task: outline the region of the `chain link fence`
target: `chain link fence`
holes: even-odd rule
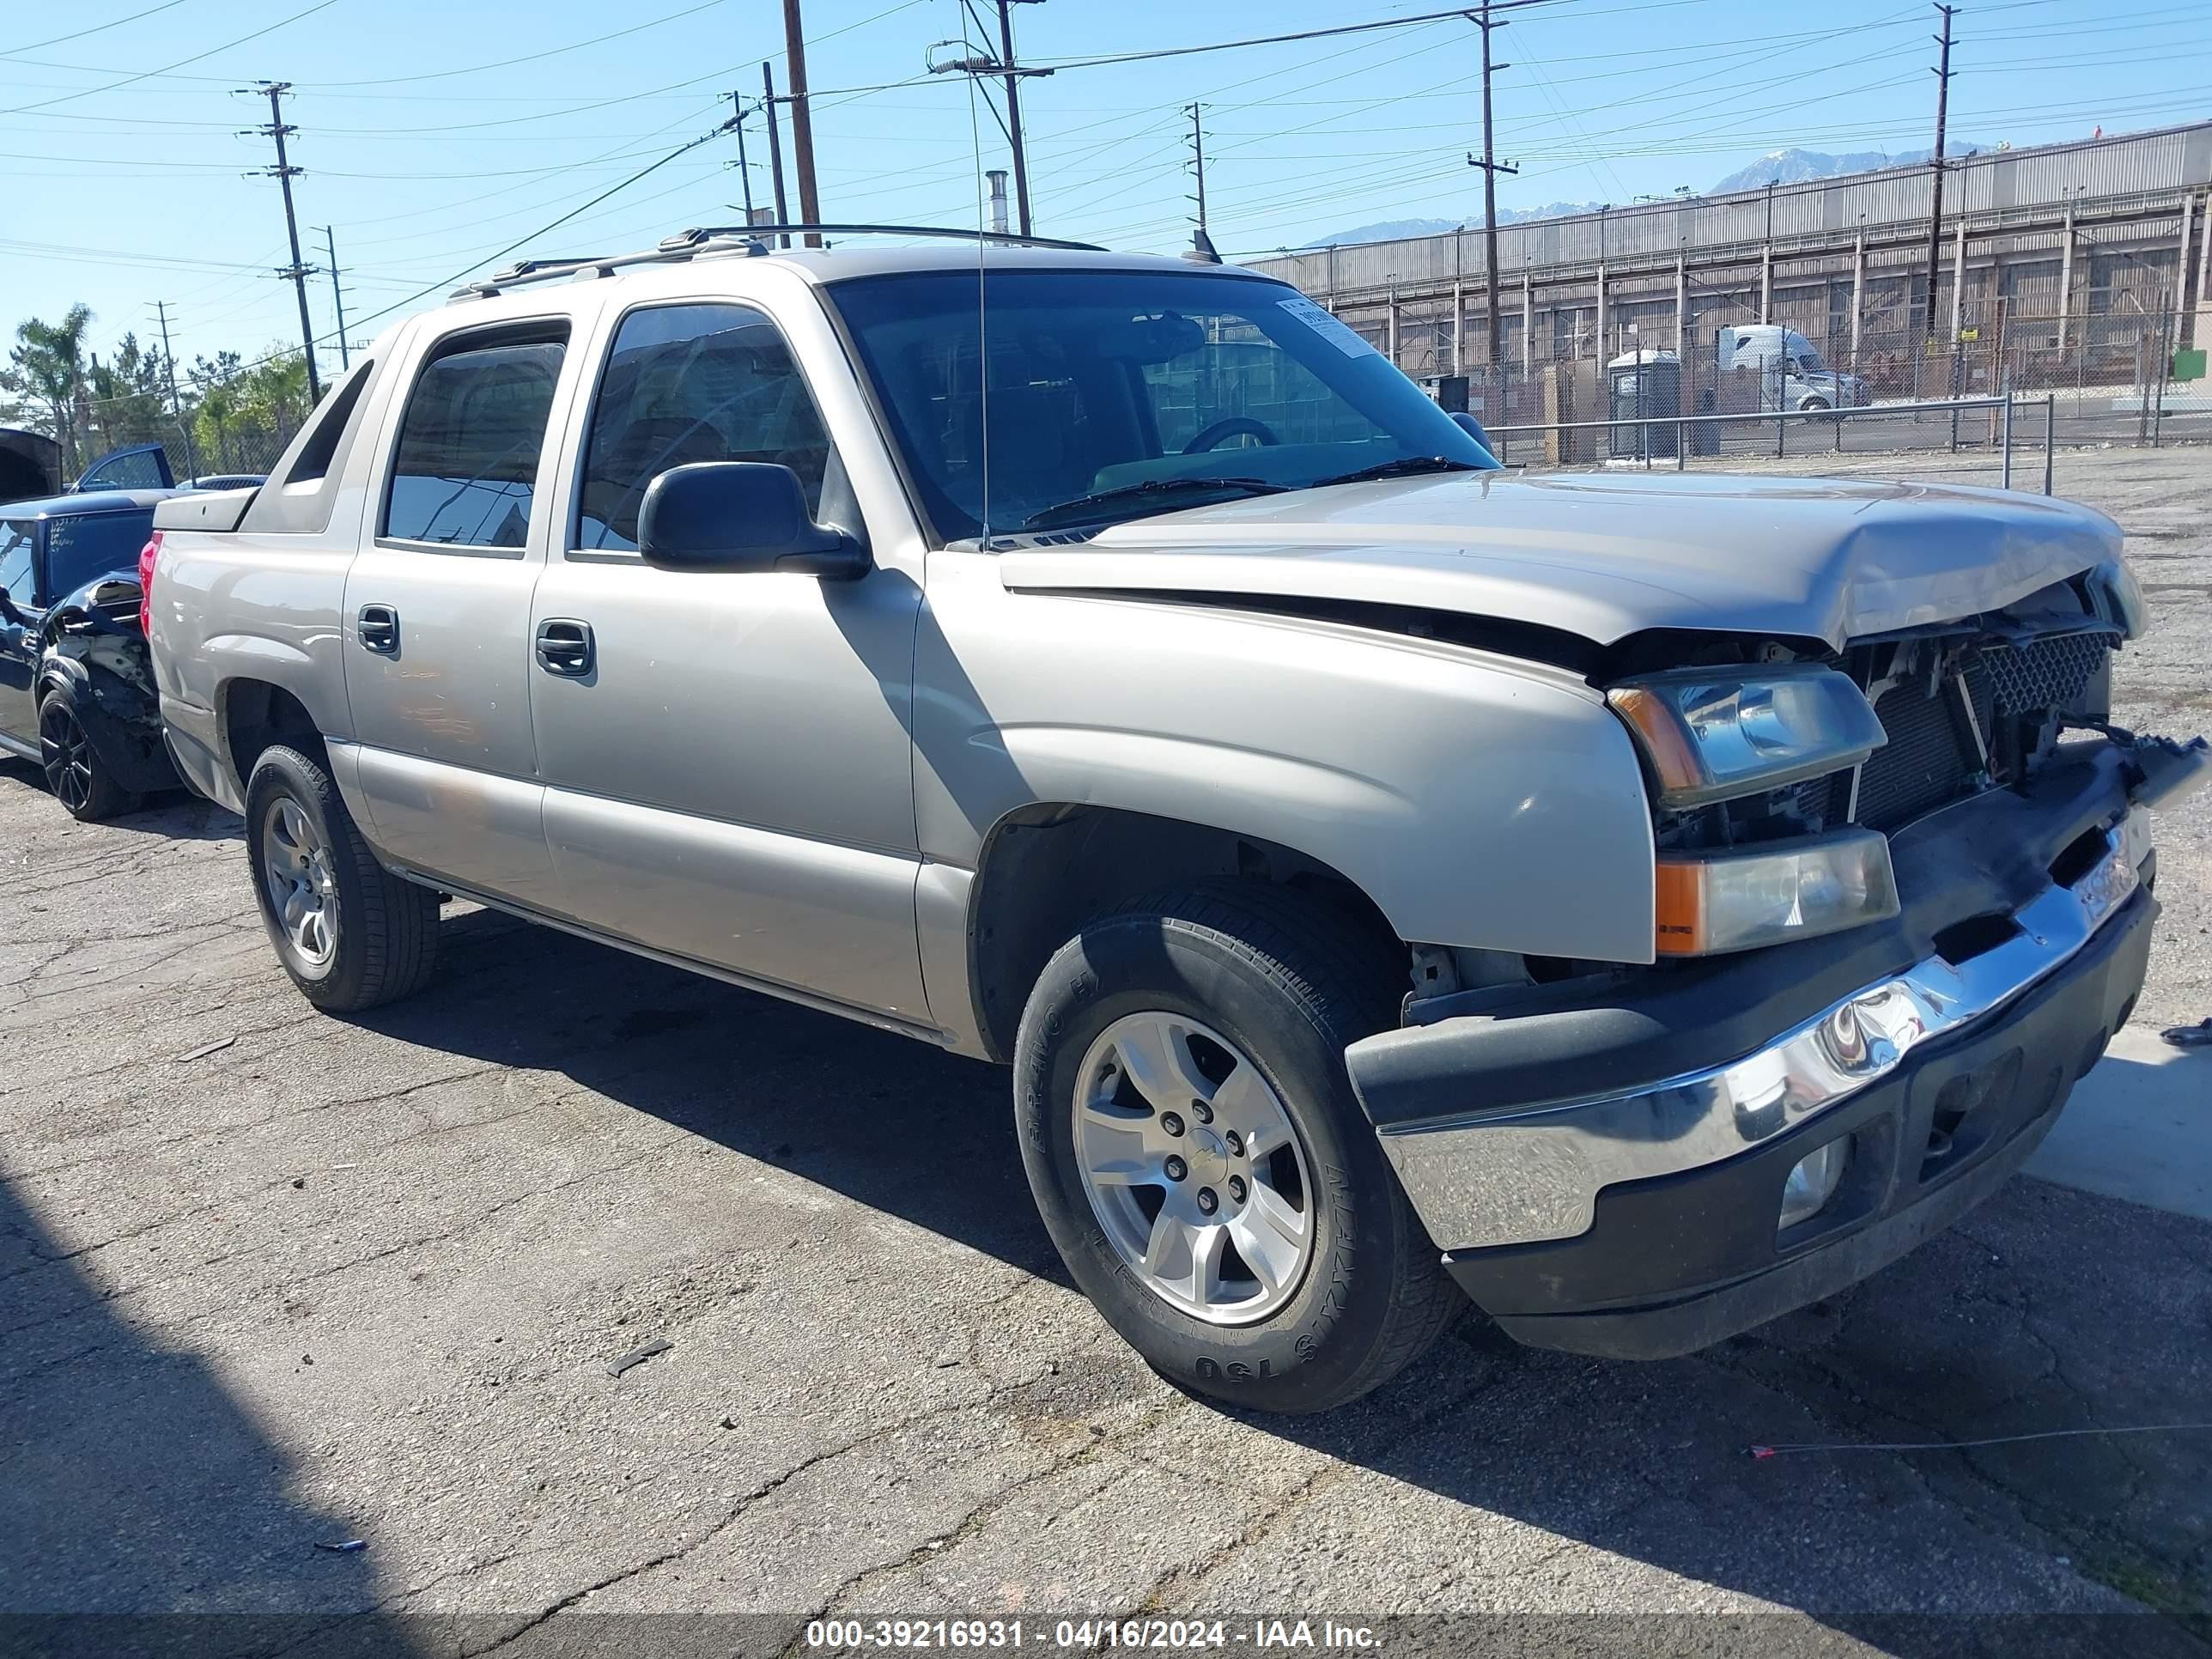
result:
[[[1625,328],[1613,337],[1621,349],[1601,358],[1588,338],[1547,361],[1474,369],[1460,387],[1450,376],[1431,375],[1426,384],[1449,407],[1463,394],[1511,464],[1569,465],[1626,462],[1686,466],[1700,460],[1832,453],[1988,453],[2001,466],[2006,450],[2035,446],[2146,445],[2212,437],[2212,386],[2203,351],[2184,347],[2191,318],[2173,311],[2124,309],[2069,317],[2012,315],[1999,304],[1988,320],[1963,321],[1954,337],[1933,340],[1907,327],[1810,333],[1785,320],[1817,354],[1805,370],[1731,348],[1728,327],[1710,328],[1682,349],[1643,349]],[[2010,397],[2017,430],[2006,443],[2004,399]]]

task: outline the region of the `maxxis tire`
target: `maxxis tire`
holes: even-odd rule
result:
[[[274,745],[262,751],[246,787],[246,846],[257,906],[280,960],[298,988],[314,1006],[332,1012],[361,1012],[408,996],[422,988],[434,971],[438,923],[436,894],[385,871],[359,833],[332,780],[319,762],[289,746]],[[327,964],[314,965],[293,947],[272,909],[265,877],[263,830],[272,805],[281,797],[292,799],[308,817],[326,846],[337,902],[334,949]]]
[[[132,812],[142,804],[143,797],[123,787],[106,770],[85,735],[69,691],[58,688],[49,690],[38,704],[42,769],[47,772],[50,723],[63,718],[83,747],[84,763],[89,781],[82,800],[72,802],[48,774],[49,786],[72,817],[83,823],[99,822]]]
[[[1407,1200],[1352,1090],[1342,1057],[1346,1045],[1389,1024],[1398,972],[1395,958],[1367,945],[1356,927],[1301,896],[1262,883],[1224,882],[1150,896],[1089,923],[1048,962],[1028,1000],[1017,1039],[1014,1091],[1018,1130],[1030,1184],[1047,1227],[1072,1276],[1118,1334],[1175,1386],[1237,1406],[1291,1414],[1327,1411],[1370,1392],[1414,1360],[1467,1304]],[[1214,1325],[1170,1305],[1128,1267],[1100,1226],[1075,1158],[1073,1114],[1077,1076],[1091,1042],[1118,1018],[1138,1011],[1164,1011],[1198,1019],[1236,1044],[1275,1088],[1298,1135],[1316,1193],[1315,1249],[1297,1293],[1267,1319],[1244,1325]]]

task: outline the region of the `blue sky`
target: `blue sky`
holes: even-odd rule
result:
[[[0,8],[0,328],[88,301],[101,349],[169,301],[179,357],[228,347],[252,354],[297,339],[282,216],[266,138],[246,135],[267,106],[231,90],[259,77],[290,79],[295,185],[311,264],[334,226],[351,321],[363,334],[429,301],[408,299],[606,188],[726,115],[731,88],[757,94],[764,56],[783,82],[780,0],[638,0],[623,10],[574,0],[83,0],[80,5]],[[1206,103],[1214,240],[1226,252],[1259,251],[1380,218],[1478,214],[1481,191],[1463,156],[1480,139],[1477,31],[1455,20],[1354,36],[1061,72],[1024,83],[1038,230],[1130,247],[1170,249],[1187,243],[1186,103]],[[1901,149],[1926,145],[1932,128],[1935,13],[1926,4],[1847,0],[1815,9],[1758,0],[1555,0],[1498,31],[1499,152],[1523,169],[1499,184],[1500,207],[1631,198],[1711,181],[1771,149]],[[805,0],[821,192],[825,217],[974,224],[978,161],[1004,165],[1004,141],[958,76],[922,77],[926,48],[961,32],[958,0]],[[1959,12],[1951,128],[1958,138],[2019,144],[2169,124],[2211,114],[2212,9],[2154,1],[1997,0]],[[1433,11],[1440,0],[1044,0],[1016,11],[1019,56],[1036,64]],[[640,247],[674,228],[738,218],[735,142],[725,137],[672,162],[515,256]],[[332,327],[328,282],[311,295],[318,333]],[[757,119],[750,148],[762,201],[768,184]]]

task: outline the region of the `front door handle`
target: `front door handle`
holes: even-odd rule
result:
[[[581,678],[592,673],[596,659],[592,631],[588,623],[571,619],[550,618],[541,623],[536,631],[535,651],[538,665],[547,672],[563,678]]]
[[[357,637],[362,647],[375,654],[397,657],[400,647],[399,617],[395,608],[381,605],[368,605],[361,607],[357,614]]]

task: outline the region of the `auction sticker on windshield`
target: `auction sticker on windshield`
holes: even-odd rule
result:
[[[1302,295],[1279,301],[1279,307],[1322,335],[1347,356],[1355,357],[1366,355],[1379,355],[1365,339],[1321,306]]]

